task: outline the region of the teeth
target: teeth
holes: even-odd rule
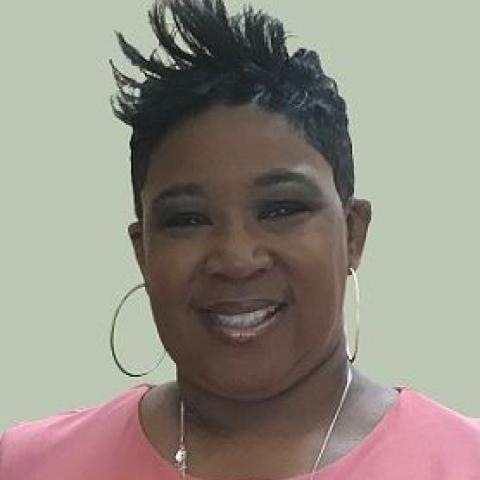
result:
[[[227,315],[223,314],[211,313],[211,317],[217,322],[225,326],[238,327],[250,327],[260,323],[264,320],[266,316],[273,313],[278,309],[278,305],[272,305],[272,306],[252,312],[234,315]]]

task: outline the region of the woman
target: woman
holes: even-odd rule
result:
[[[152,26],[168,61],[155,54],[146,60],[118,34],[122,51],[147,77],[139,83],[112,69],[120,90],[113,102],[114,113],[133,128],[131,143],[132,181],[137,220],[127,228],[145,284],[130,290],[115,312],[111,338],[113,358],[124,372],[135,377],[118,362],[114,348],[114,329],[120,306],[138,287],[145,286],[161,341],[177,366],[177,381],[157,385],[141,384],[100,405],[66,412],[32,422],[22,422],[3,433],[0,448],[0,479],[175,479],[179,478],[236,479],[467,479],[480,479],[480,419],[468,418],[407,387],[389,387],[378,384],[353,367],[358,347],[358,322],[353,356],[349,351],[342,310],[347,276],[352,276],[359,302],[357,276],[372,211],[369,201],[355,198],[352,152],[345,106],[334,81],[323,73],[317,53],[301,49],[289,56],[281,22],[248,7],[240,16],[229,17],[221,1],[174,0],[168,3],[178,33],[186,45],[182,47],[166,23],[167,3],[155,3],[150,13]]]

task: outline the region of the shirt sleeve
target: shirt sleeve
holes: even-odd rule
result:
[[[0,432],[0,479],[3,479],[4,477],[3,473],[4,456],[5,432]]]

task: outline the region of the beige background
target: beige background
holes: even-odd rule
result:
[[[471,416],[480,416],[479,345],[480,332],[479,295],[480,246],[478,127],[480,70],[478,59],[478,2],[463,0],[454,2],[365,0],[361,2],[303,0],[252,2],[284,20],[287,30],[299,35],[289,41],[291,50],[302,45],[319,50],[326,72],[336,78],[348,105],[357,174],[356,195],[373,201],[373,218],[362,266],[358,273],[362,296],[360,353],[356,364],[371,377],[388,385],[410,385],[447,406]],[[15,422],[99,403],[140,382],[158,383],[175,377],[172,361],[142,379],[127,378],[117,370],[110,355],[108,337],[113,309],[127,290],[142,280],[125,230],[133,215],[128,153],[129,129],[113,118],[107,98],[115,90],[107,60],[111,57],[123,68],[127,68],[112,32],[116,28],[148,55],[155,44],[145,16],[150,0],[59,1],[43,2],[1,2],[1,165],[0,186],[2,223],[0,329],[1,431]],[[117,347],[124,363],[132,370],[148,369],[161,351],[143,289],[127,304],[120,318]],[[346,303],[349,332],[353,334],[353,285],[348,285]],[[236,11],[241,2],[231,0],[227,3]]]

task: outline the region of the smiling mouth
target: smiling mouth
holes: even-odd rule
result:
[[[207,328],[221,340],[231,344],[242,345],[256,339],[276,324],[277,324],[282,317],[288,304],[282,303],[252,312],[233,315],[220,314],[209,311],[200,311],[200,317]]]

